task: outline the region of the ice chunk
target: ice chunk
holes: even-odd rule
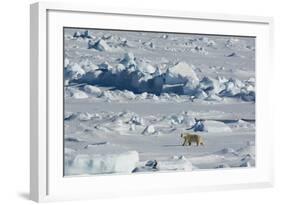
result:
[[[255,92],[253,91],[249,91],[251,92],[244,92],[246,93],[241,92],[241,94],[240,94],[242,99],[245,101],[255,101]]]
[[[135,57],[133,53],[129,52],[130,53],[126,53],[124,56],[124,58],[119,62],[122,64],[126,67],[132,67],[130,66],[136,67]]]
[[[209,95],[206,99],[205,97],[205,100],[210,101],[221,101],[222,99],[222,98],[215,94],[213,94]]]
[[[78,31],[76,31],[73,35],[74,38],[77,38],[81,36],[81,33]]]
[[[90,94],[92,94],[96,96],[100,96],[102,92],[103,91],[99,90],[101,89],[95,86],[89,85],[85,85],[83,89],[84,89],[84,91]]]
[[[120,46],[125,47],[134,47],[130,42],[129,40],[128,42],[128,40],[124,38],[125,39],[121,39],[121,41]]]
[[[69,164],[66,170],[67,171],[66,175],[92,174],[96,174],[117,173],[130,173],[135,169],[136,165],[139,161],[139,156],[138,152],[134,151],[127,151],[129,152],[124,152],[113,154],[91,154],[93,155],[80,154],[75,157],[72,163],[67,163]]]
[[[150,160],[146,162],[145,166],[150,167],[153,169],[156,169],[157,167],[158,162],[155,160]]]
[[[220,92],[219,95],[223,97],[233,97],[239,94],[240,92],[240,88],[238,86],[237,81],[229,80],[229,81],[225,83],[225,89]]]
[[[173,121],[177,123],[178,124],[179,124],[183,123],[184,119],[184,116],[180,115],[172,115],[171,117]]]
[[[206,92],[209,92],[218,93],[224,89],[225,87],[224,85],[219,82],[219,80],[212,78],[208,77],[204,77],[200,82],[199,87],[200,88]]]
[[[146,99],[148,95],[148,93],[146,92],[144,92],[142,93],[138,96],[140,99]]]
[[[87,30],[86,30],[82,33],[81,33],[78,31],[75,32],[73,36],[75,38],[91,38],[93,37],[89,35],[89,31]]]
[[[245,86],[245,88],[247,92],[252,92],[250,91],[255,92],[255,89],[253,85],[252,85],[249,84]]]
[[[122,64],[117,64],[116,67],[116,71],[120,72],[126,69],[126,67]]]
[[[221,84],[225,83],[229,80],[225,77],[223,76],[217,76],[217,78],[216,78],[219,82]]]
[[[149,125],[143,130],[142,134],[154,134],[156,131],[153,125]]]
[[[235,78],[231,78],[230,77],[229,82],[233,82],[235,84],[233,85],[239,88],[241,88],[245,86],[243,82],[240,80]]]
[[[167,70],[165,79],[165,83],[168,84],[176,84],[190,82],[193,84],[198,84],[199,82],[199,80],[194,70],[196,68],[192,65],[188,64],[184,62],[180,62],[175,65],[175,66],[168,69]]]
[[[225,46],[231,48],[229,47],[233,47],[236,42],[237,42],[236,39],[232,38],[231,38],[227,40],[225,44]]]
[[[156,68],[154,67],[150,64],[146,62],[142,62],[138,64],[138,69],[143,72],[146,73],[147,73],[151,74],[156,72]]]
[[[211,40],[210,40],[207,42],[207,46],[210,47],[215,47],[216,45],[215,41]]]
[[[89,31],[87,30],[86,29],[82,35],[81,33],[81,37],[84,38],[91,38],[90,34],[89,36]]]
[[[109,63],[105,61],[105,62],[102,63],[98,65],[99,69],[106,71],[107,71],[113,70],[113,68]]]
[[[130,120],[131,123],[137,125],[144,125],[144,119],[143,118],[138,116],[139,115],[136,115],[132,116],[132,118]]]
[[[254,77],[251,77],[246,81],[253,84],[255,83],[255,78]]]
[[[162,72],[160,68],[158,66],[153,74],[154,77],[162,75]]]
[[[208,97],[207,93],[200,89],[196,91],[195,96],[196,98],[200,99],[204,99]]]
[[[189,116],[185,116],[183,122],[188,128],[193,127],[191,126],[195,125],[196,121],[195,121],[194,117]]]
[[[145,46],[153,49],[154,47],[155,49],[155,44],[154,46],[153,42],[147,41],[149,42],[144,42],[143,45],[145,45]]]
[[[136,129],[136,128],[135,124],[130,124],[130,126],[129,130],[131,131],[135,131]]]
[[[194,125],[194,130],[195,132],[200,131],[206,131],[205,128],[204,123],[203,125],[202,121],[196,121],[196,123]]]
[[[69,80],[77,79],[81,78],[85,73],[85,72],[81,67],[79,64],[75,63],[73,64],[68,64],[65,68],[65,73],[66,79],[71,79]]]
[[[93,71],[98,69],[98,66],[93,63],[87,59],[84,59],[79,63],[80,65],[86,73],[90,71]]]
[[[77,118],[81,121],[85,121],[92,120],[90,119],[94,116],[93,115],[87,112],[81,112],[83,113],[78,113]]]
[[[249,154],[246,155],[246,156],[241,159],[241,162],[240,167],[250,167],[255,166],[255,157],[253,155]]]
[[[68,58],[65,58],[64,61],[64,67],[67,67],[68,66],[70,62]]]
[[[88,49],[94,48],[95,49],[99,51],[111,51],[111,47],[102,39],[97,40],[96,42],[94,42],[91,40],[88,41]]]
[[[115,96],[113,92],[109,90],[106,90],[102,92],[100,96],[100,97],[110,100],[110,101],[115,99]]]
[[[75,118],[76,116],[74,113],[70,112],[65,112],[64,115],[64,120],[70,120]]]
[[[204,126],[204,131],[209,132],[215,132],[213,133],[219,132],[217,133],[226,132],[232,132],[231,128],[229,126],[222,122],[218,121],[211,120],[207,120],[203,122]]]
[[[88,95],[84,92],[79,90],[75,90],[72,94],[72,97],[76,99],[83,99],[88,98]]]
[[[241,167],[252,167],[251,164],[251,162],[249,161],[244,161],[246,162],[242,162],[240,166]]]
[[[131,91],[126,90],[122,92],[122,95],[127,99],[131,99],[129,100],[134,99],[136,98],[136,95]]]
[[[71,97],[75,98],[76,99],[81,99],[88,98],[88,95],[84,92],[75,87],[66,87],[65,90],[65,95]]]
[[[92,63],[90,64],[89,64],[83,67],[83,70],[84,68],[85,72],[89,72],[94,71],[100,68],[96,65]]]

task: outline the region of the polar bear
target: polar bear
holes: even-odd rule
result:
[[[195,134],[186,133],[182,133],[181,136],[182,139],[183,137],[184,141],[182,145],[183,146],[187,145],[186,144],[187,142],[190,147],[193,141],[194,142],[195,142],[197,146],[202,145],[204,145],[203,138],[202,136]]]

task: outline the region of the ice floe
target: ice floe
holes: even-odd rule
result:
[[[136,167],[136,165],[139,161],[139,157],[138,152],[134,151],[128,151],[126,152],[122,152],[114,154],[90,154],[92,155],[84,154],[76,155],[73,159],[70,157],[66,159],[65,163],[66,169],[66,175],[77,175],[98,174],[121,173],[131,173]]]

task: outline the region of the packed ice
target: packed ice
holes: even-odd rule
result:
[[[150,172],[171,171],[191,171],[201,169],[241,168],[255,166],[255,103],[256,99],[255,86],[255,39],[251,37],[243,37],[147,32],[65,28],[64,67],[64,168],[66,176],[79,175]],[[181,137],[181,133],[190,133],[196,136],[201,136],[204,140],[204,145],[182,146],[183,142]]]

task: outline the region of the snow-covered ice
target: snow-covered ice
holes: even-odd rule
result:
[[[200,169],[242,168],[255,166],[255,39],[250,37],[240,37],[150,32],[116,31],[92,29],[75,29],[65,28],[64,69],[64,146],[65,176],[80,175],[172,171],[194,171]],[[182,140],[180,136],[183,132],[195,133],[202,136],[204,140],[204,146],[182,146]]]
[[[138,161],[139,163],[139,157],[137,151],[131,151],[115,154],[91,154],[93,155],[85,154],[80,154],[76,155],[73,159],[69,158],[65,163],[67,164],[65,168],[66,172],[64,173],[67,175],[79,175],[94,174],[117,173],[131,173],[135,168]]]
[[[204,125],[204,130],[202,131],[211,132],[216,132],[214,133],[218,132],[219,133],[223,132],[225,133],[230,132],[232,131],[230,127],[229,126],[222,122],[212,120],[208,120],[203,123]]]

